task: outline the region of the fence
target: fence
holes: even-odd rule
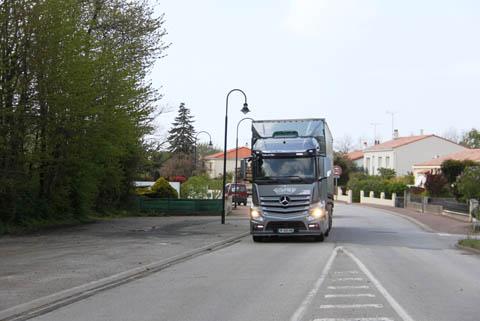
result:
[[[343,194],[343,190],[340,186],[339,188],[338,186],[337,193],[335,196],[335,200],[341,201],[345,202],[349,204],[353,202],[352,201],[353,195],[352,190],[347,190],[347,194],[345,195]]]
[[[194,215],[220,215],[222,211],[222,199],[168,199],[152,198],[140,197],[136,199],[138,208],[141,212],[146,212],[171,215],[169,214]],[[226,199],[226,213],[231,212],[231,199]]]
[[[472,220],[472,206],[467,203],[459,202],[452,198],[437,198],[417,196],[411,195],[406,192],[405,199],[405,204],[407,208],[415,210],[422,213],[431,213],[443,215],[447,216],[464,221],[471,222]]]

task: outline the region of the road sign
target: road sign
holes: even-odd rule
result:
[[[342,167],[341,167],[337,165],[335,165],[333,170],[334,174],[334,176],[335,178],[339,178],[341,176],[342,172]]]

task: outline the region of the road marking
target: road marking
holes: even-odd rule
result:
[[[334,274],[357,274],[360,272],[356,271],[335,271]]]
[[[362,271],[370,280],[374,284],[378,290],[385,298],[401,318],[405,321],[414,321],[413,319],[403,308],[389,293],[377,279],[373,275],[368,269],[357,257],[347,250],[343,249],[343,252],[353,259],[358,266]]]
[[[335,305],[320,305],[319,308],[322,309],[347,309],[366,308],[376,308],[380,309],[383,308],[383,304],[339,304]]]
[[[342,298],[359,297],[375,297],[375,295],[374,294],[366,293],[362,293],[358,294],[327,294],[323,297],[328,298]]]
[[[338,251],[343,247],[335,247],[333,251],[319,277],[315,283],[314,287],[311,290],[307,295],[293,315],[290,319],[290,321],[297,321],[301,320],[307,308],[315,297],[317,293],[324,281],[332,265],[334,260],[338,253]]]
[[[344,319],[333,318],[330,318],[326,319],[316,319],[312,321],[393,321],[393,319],[387,318],[362,318]]]
[[[358,277],[348,277],[346,278],[340,278],[332,279],[333,282],[337,282],[350,281],[362,281],[365,279]]]
[[[451,236],[451,234],[447,233],[437,233],[437,235],[442,236]]]
[[[328,286],[327,288],[332,290],[343,289],[370,289],[370,287],[366,285],[363,285],[359,286]]]

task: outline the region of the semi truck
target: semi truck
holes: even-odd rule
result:
[[[258,242],[263,241],[266,237],[279,236],[310,236],[319,241],[323,241],[332,228],[334,183],[333,178],[333,139],[325,119],[294,119],[290,120],[260,120],[252,122],[252,156],[250,160],[252,168],[252,205],[250,209],[250,229],[253,241]]]

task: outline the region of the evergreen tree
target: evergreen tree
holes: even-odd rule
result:
[[[188,155],[193,153],[194,143],[195,137],[194,139],[195,131],[193,125],[194,120],[192,115],[190,115],[190,111],[185,105],[185,103],[181,103],[179,107],[178,114],[176,118],[172,128],[169,132],[168,141],[170,146],[169,151],[175,154],[183,154]]]

